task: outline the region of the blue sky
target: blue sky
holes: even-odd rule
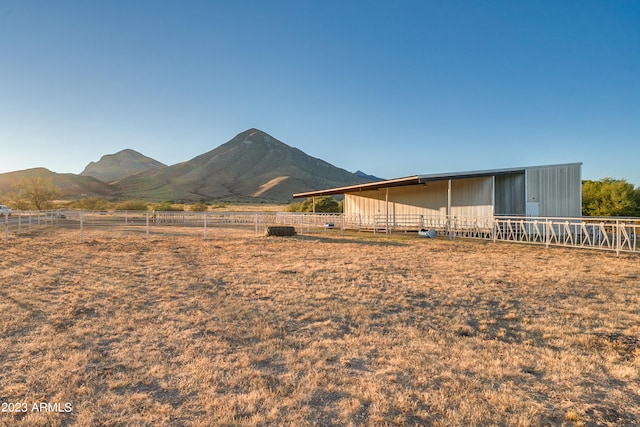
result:
[[[438,1],[193,1],[54,1],[0,0],[0,173],[40,166],[59,172],[80,173],[89,162],[129,147],[169,165],[184,161],[217,147],[248,128],[255,127],[290,145],[350,171],[360,170],[385,178],[434,173],[583,161],[583,179],[624,178],[640,186],[640,0]]]

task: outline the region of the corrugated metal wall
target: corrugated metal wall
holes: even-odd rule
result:
[[[389,188],[389,213],[393,222],[393,215],[409,215],[407,214],[430,216],[447,214],[448,188],[448,180],[427,182],[426,184]],[[452,214],[458,216],[493,216],[492,199],[492,185],[490,177],[480,178],[462,179],[452,181]],[[366,191],[345,194],[344,208],[346,214],[374,215],[375,214],[386,214],[386,189]]]
[[[473,178],[452,180],[451,203],[451,214],[454,216],[469,217],[482,217],[493,216],[492,193],[492,177],[481,177],[479,178]]]
[[[460,217],[485,217],[494,215],[494,202],[496,215],[524,215],[527,211],[527,206],[534,205],[536,214],[540,216],[560,216],[569,217],[581,215],[581,164],[575,164],[527,168],[525,173],[515,173],[495,176],[495,190],[493,184],[493,177],[465,178],[451,180],[451,214]],[[447,214],[448,194],[448,180],[430,181],[425,184],[389,188],[389,209],[390,221],[395,221],[395,215],[413,215],[434,216]],[[386,215],[386,187],[379,190],[360,191],[345,194],[344,204],[345,214],[358,214],[363,216]]]
[[[525,215],[525,177],[524,173],[517,173],[519,174],[499,175],[495,177],[495,211],[496,215]]]
[[[429,216],[434,215],[446,215],[447,203],[447,181],[439,181],[426,184],[401,187],[389,187],[389,215],[408,215],[408,214]],[[345,214],[373,215],[386,213],[386,188],[378,190],[364,191],[345,194],[344,205]]]
[[[569,165],[564,165],[528,168],[526,171],[527,181],[527,203],[538,203],[538,207],[539,215],[545,217],[552,216],[575,217],[581,216],[581,204],[582,200],[581,191],[581,164],[571,164]]]

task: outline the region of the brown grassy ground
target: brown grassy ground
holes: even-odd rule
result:
[[[194,236],[153,235],[148,244],[141,235],[123,235],[92,231],[80,245],[77,232],[48,230],[12,239],[0,251],[0,400],[8,410],[10,403],[27,404],[27,412],[0,413],[0,425],[34,426],[283,425],[519,425],[632,425],[640,422],[640,259],[633,256],[464,240],[427,240],[332,234],[279,238],[213,233],[208,241]],[[56,410],[70,404],[70,412],[37,412],[34,403]]]

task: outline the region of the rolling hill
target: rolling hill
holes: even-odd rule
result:
[[[50,179],[52,184],[59,188],[62,198],[75,199],[88,196],[93,197],[112,198],[117,197],[117,189],[110,185],[93,177],[88,176],[84,176],[68,173],[59,173],[53,172],[45,168],[34,168],[30,169],[0,174],[0,195],[5,196],[18,190],[15,187],[21,179],[36,176],[46,179]]]
[[[169,166],[131,150],[123,150],[117,153],[103,156],[99,161],[89,163],[80,175],[55,173],[43,168],[0,174],[0,196],[8,194],[21,177],[37,174],[48,177],[60,188],[63,198],[72,199],[87,196],[102,197],[114,200],[137,199],[152,201],[164,201],[168,200],[188,202],[222,200],[234,202],[289,202],[293,193],[361,183],[371,181],[372,177],[362,173],[355,174],[334,166],[323,160],[308,155],[296,148],[292,147],[257,129],[250,129],[237,135],[229,141],[212,150],[187,161]]]

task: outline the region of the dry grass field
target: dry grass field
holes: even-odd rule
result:
[[[270,425],[301,426],[361,425],[506,426],[615,426],[640,424],[640,260],[638,256],[478,241],[413,238],[334,233],[288,238],[256,237],[248,234],[214,233],[205,242],[197,236],[153,235],[148,243],[143,236],[91,231],[80,244],[77,231],[49,229],[12,239],[0,249],[0,397],[2,426],[247,426]]]

